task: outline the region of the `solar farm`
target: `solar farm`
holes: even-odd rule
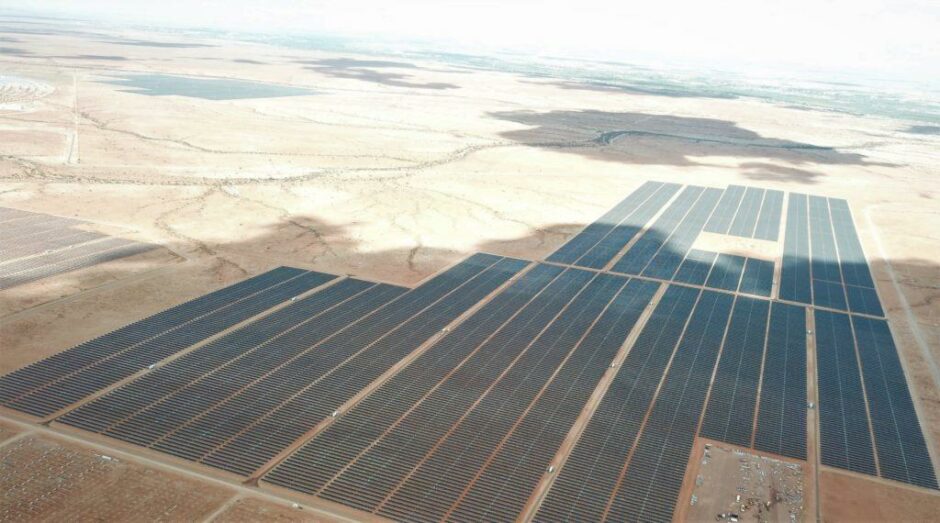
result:
[[[545,258],[537,261],[478,252],[411,287],[283,266],[173,307],[0,377],[0,410],[59,431],[108,442],[266,490],[337,505],[395,521],[668,521],[676,517],[690,481],[687,472],[698,439],[719,442],[760,455],[844,470],[937,491],[936,474],[897,347],[846,200],[737,185],[722,188],[647,181]],[[48,225],[4,208],[0,219],[20,221],[31,235],[69,250],[77,260],[142,248],[144,244],[118,245],[99,254],[76,250],[95,238],[62,224]],[[34,256],[30,242],[18,240],[2,257]],[[12,285],[41,270],[25,269],[1,280]],[[77,264],[66,257],[48,263],[57,269]]]
[[[3,245],[0,249],[0,291],[63,273],[130,256],[155,249],[155,245],[118,238],[78,228],[83,222],[73,219],[0,207],[0,231],[2,235]]]

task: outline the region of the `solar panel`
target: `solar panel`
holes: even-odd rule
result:
[[[737,290],[746,259],[740,256],[725,254],[719,254],[714,263],[705,285],[713,288],[731,291]]]
[[[642,230],[644,226],[678,190],[680,186],[675,184],[664,184],[656,193],[641,205],[618,225],[612,229],[608,235],[600,241],[574,264],[579,266],[600,269],[604,267]]]
[[[767,260],[762,260],[754,258],[747,258],[744,268],[740,286],[738,290],[742,293],[751,294],[770,298],[772,290],[774,271],[774,262]]]
[[[695,186],[687,186],[655,222],[613,266],[612,271],[628,274],[640,274],[654,257],[672,232],[679,224],[705,190],[704,188]]]
[[[701,430],[701,436],[743,446],[750,446],[752,430],[766,336],[769,301],[743,297],[736,300],[732,317],[715,377],[715,385],[712,389]]]
[[[244,299],[272,286],[280,285],[304,273],[301,269],[281,267],[190,301],[126,326],[35,363],[0,378],[0,400],[6,405],[11,401],[56,382],[72,374],[129,349],[180,328],[199,318]]]
[[[704,231],[713,233],[726,234],[730,227],[745,192],[745,188],[740,186],[730,185],[725,191],[717,207],[717,210],[704,227]]]
[[[934,489],[938,488],[936,477],[896,348],[886,321],[853,316],[852,321],[863,369],[863,374],[881,476],[898,481]]]
[[[778,239],[784,193],[777,190],[767,190],[765,194],[753,237],[760,240],[775,241]]]
[[[805,194],[790,193],[789,198],[782,264],[779,295],[780,299],[804,303],[812,303],[811,279],[809,257],[810,257],[809,244],[807,198]]]
[[[703,405],[726,326],[733,298],[727,294],[703,291],[664,379],[660,390],[612,502],[606,519],[613,521],[667,521],[671,520],[700,419]]]
[[[769,322],[767,344],[754,442],[754,448],[797,459],[806,459],[806,313],[804,307],[781,303],[773,303]]]
[[[748,187],[745,192],[737,212],[728,231],[729,235],[748,238],[752,237],[758,220],[758,217],[764,197],[764,190],[752,187]]]
[[[558,475],[535,517],[535,521],[599,521],[618,484],[622,469],[655,393],[700,291],[688,287],[670,286],[665,292],[631,349],[566,462],[557,473]]]
[[[674,281],[696,285],[704,285],[717,255],[717,253],[691,249],[685,259],[674,276]]]
[[[706,189],[702,195],[682,221],[669,237],[657,254],[642,273],[645,276],[667,280],[671,279],[701,231],[706,219],[711,215],[722,193],[719,189]]]
[[[869,423],[850,322],[848,315],[817,309],[814,312],[816,328],[817,382],[819,401],[820,447],[822,464],[872,475],[876,474]]]
[[[572,264],[582,257],[611,232],[614,228],[635,211],[637,207],[666,185],[659,182],[646,182],[613,208],[592,223],[548,257],[547,261],[566,264]],[[669,184],[673,192],[679,187],[674,184]]]

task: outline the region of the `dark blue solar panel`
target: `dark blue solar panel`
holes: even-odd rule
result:
[[[731,291],[737,290],[744,267],[745,262],[745,258],[740,256],[725,254],[719,254],[714,263],[705,285],[709,287]]]
[[[773,261],[748,258],[746,262],[739,290],[739,292],[767,297],[771,296],[774,272],[774,265]]]
[[[791,193],[789,198],[782,264],[779,297],[784,300],[794,301],[804,303],[812,303],[810,265],[810,260],[808,224],[807,197],[801,194]]]
[[[817,380],[819,403],[821,464],[872,475],[876,474],[868,418],[850,322],[848,315],[816,309],[814,313],[816,330]]]
[[[938,487],[932,464],[896,348],[886,321],[854,316],[852,318],[862,364],[864,380],[881,475],[887,478],[933,489]]]
[[[674,281],[696,285],[704,285],[716,257],[717,253],[692,249],[688,254],[676,273],[674,277]]]
[[[727,234],[741,201],[745,193],[745,188],[740,186],[730,185],[724,192],[715,212],[704,227],[704,231],[714,233]]]
[[[783,191],[773,190],[766,190],[764,199],[754,233],[753,238],[770,241],[777,241],[779,234],[780,222],[781,218],[784,195]]]
[[[740,297],[735,301],[734,310],[722,352],[701,430],[701,436],[743,446],[750,446],[758,388],[765,343],[769,304],[766,300]]]
[[[761,389],[757,422],[753,448],[799,459],[806,459],[806,312],[804,307],[777,302],[772,305]]]

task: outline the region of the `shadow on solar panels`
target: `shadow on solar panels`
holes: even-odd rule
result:
[[[705,157],[725,157],[786,162],[791,166],[780,166],[763,161],[742,164],[735,168],[750,179],[810,183],[821,174],[805,167],[809,165],[868,165],[895,166],[891,164],[870,162],[863,154],[842,151],[837,148],[764,136],[726,120],[628,112],[619,113],[592,110],[574,111],[559,110],[546,112],[510,111],[489,113],[492,118],[520,124],[525,127],[501,133],[503,137],[525,144],[567,152],[605,161],[646,165],[706,165]]]

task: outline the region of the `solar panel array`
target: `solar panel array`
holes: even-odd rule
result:
[[[671,520],[695,438],[699,435],[796,459],[807,459],[807,309],[815,322],[821,463],[936,489],[936,479],[900,361],[845,201],[746,187],[710,188],[649,181],[540,264],[479,253],[412,289],[282,267],[153,316],[0,378],[0,405],[355,508],[401,521],[507,521],[530,516],[539,521]],[[778,299],[774,299],[775,261],[692,248],[703,231],[776,242],[787,203]],[[0,222],[24,217],[0,208]],[[604,390],[597,405],[588,402],[602,383]]]
[[[0,207],[0,267],[0,291],[57,274],[71,271],[144,252],[154,249],[155,245],[132,241],[74,228],[83,221]]]
[[[411,521],[450,520],[471,521],[513,519],[520,511],[600,379],[658,285],[612,276],[542,265],[533,270],[428,351],[412,365],[271,472],[264,480],[392,518]]]

